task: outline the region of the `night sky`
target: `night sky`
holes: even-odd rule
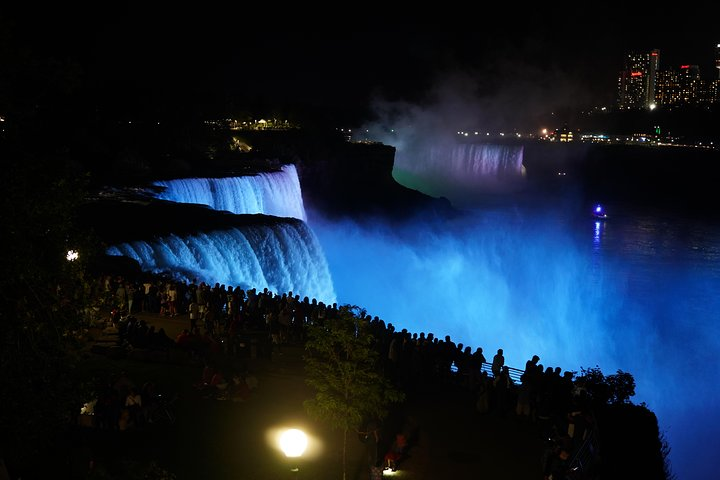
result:
[[[0,74],[0,110],[5,111],[52,103],[77,113],[86,110],[93,115],[129,117],[213,117],[239,114],[314,117],[340,123],[357,121],[370,113],[374,101],[429,102],[440,87],[456,90],[459,83],[466,94],[479,99],[488,113],[511,123],[520,118],[559,109],[578,109],[614,103],[617,75],[627,51],[660,48],[662,65],[698,64],[706,77],[713,69],[713,46],[720,40],[710,24],[711,15],[653,14],[638,11],[624,16],[622,10],[582,12],[578,6],[563,16],[561,6],[524,12],[519,5],[506,11],[464,10],[438,12],[436,19],[420,21],[381,11],[351,12],[333,17],[333,12],[303,12],[306,16],[277,18],[249,12],[166,12],[162,14],[134,11],[48,14],[43,17],[3,15],[0,19],[0,59],[5,67]]]

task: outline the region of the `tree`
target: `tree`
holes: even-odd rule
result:
[[[576,384],[585,389],[591,400],[597,405],[610,405],[632,403],[630,399],[635,395],[635,388],[636,384],[634,378],[630,373],[618,370],[616,374],[606,376],[602,373],[601,368],[597,367],[586,369],[581,369],[582,373],[576,380]]]
[[[575,385],[586,392],[599,430],[599,449],[602,457],[601,466],[603,475],[609,478],[636,478],[669,480],[673,478],[669,462],[669,447],[659,429],[657,418],[644,404],[636,405],[630,400],[635,394],[635,379],[630,373],[619,370],[614,374],[605,376],[598,366],[587,369],[581,369],[582,374],[576,378]],[[634,462],[628,462],[627,458],[628,452],[632,452]]]
[[[350,431],[359,432],[364,420],[370,418],[381,420],[387,416],[389,404],[404,400],[404,394],[395,388],[383,374],[379,362],[379,354],[363,311],[355,306],[341,306],[338,315],[327,319],[323,325],[308,325],[308,339],[306,344],[305,367],[307,375],[306,383],[316,390],[315,397],[304,402],[304,406],[311,417],[326,423],[334,430],[341,429],[343,436],[342,467],[344,480],[346,473],[347,438]]]
[[[37,462],[38,458],[49,459],[48,452],[54,452],[62,460],[63,456],[56,447],[63,444],[57,440],[76,417],[83,400],[83,386],[75,366],[78,358],[74,333],[81,329],[89,292],[84,278],[84,261],[90,254],[92,237],[77,227],[74,217],[78,205],[84,198],[84,177],[74,174],[63,160],[63,156],[33,144],[24,143],[16,144],[3,140],[0,144],[0,156],[5,159],[5,172],[0,183],[3,192],[0,219],[0,237],[5,241],[0,260],[3,274],[0,280],[0,368],[3,380],[0,384],[0,404],[4,407],[0,416],[0,455],[14,476],[29,476],[43,468],[51,468],[53,461]],[[68,261],[67,255],[70,248],[80,251],[80,256],[75,262]]]

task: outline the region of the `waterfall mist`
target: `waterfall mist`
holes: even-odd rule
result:
[[[323,247],[333,278],[339,302],[358,304],[398,329],[452,336],[453,341],[475,348],[481,346],[488,357],[503,347],[507,364],[519,368],[534,354],[540,355],[542,365],[577,371],[598,366],[607,376],[621,370],[633,374],[637,384],[634,403],[645,403],[658,416],[660,428],[670,443],[673,471],[699,479],[713,462],[708,443],[720,433],[719,387],[707,377],[720,351],[720,328],[716,313],[720,308],[719,229],[707,231],[680,223],[674,226],[656,219],[617,215],[610,223],[553,212],[524,211],[512,207],[471,211],[451,221],[430,223],[425,219],[391,224],[382,220],[330,222],[309,210],[310,222]]]
[[[397,327],[416,332],[432,332],[441,337],[448,334],[457,342],[482,347],[487,353],[503,347],[508,364],[520,367],[535,353],[540,354],[544,364],[578,371],[580,366],[594,366],[599,352],[613,359],[616,348],[611,338],[605,337],[605,322],[622,308],[625,299],[616,291],[619,287],[609,279],[598,265],[595,256],[561,219],[515,216],[506,212],[468,213],[464,216],[441,223],[413,222],[389,224],[377,219],[372,222],[328,222],[314,216],[311,224],[321,243],[332,272],[339,301],[355,303]],[[616,359],[608,368],[621,367]]]

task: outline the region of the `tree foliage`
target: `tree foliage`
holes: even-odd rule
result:
[[[14,145],[2,142],[0,153],[5,160],[5,174],[0,182],[3,190],[0,224],[4,247],[0,260],[3,274],[0,286],[0,365],[4,381],[0,382],[0,404],[4,405],[0,419],[0,455],[9,467],[19,470],[38,467],[38,452],[45,451],[73,419],[72,415],[82,404],[83,391],[80,379],[76,377],[77,344],[75,334],[82,327],[89,288],[83,277],[83,260],[92,255],[86,246],[92,243],[91,236],[78,229],[73,215],[84,196],[84,178],[69,170],[59,156],[26,144]],[[69,262],[66,257],[69,249],[77,249],[82,253],[77,262]]]
[[[356,315],[357,307],[340,307],[340,315],[326,321],[324,325],[314,325],[309,327],[305,361],[308,384],[317,391],[315,398],[305,402],[305,406],[311,415],[328,423],[332,428],[349,429],[358,429],[364,420],[370,417],[381,419],[387,415],[387,409],[390,403],[401,401],[404,397],[403,393],[390,384],[381,371],[378,360],[379,352],[374,348],[375,340],[369,330],[369,325],[362,315]]]
[[[575,382],[577,386],[585,390],[589,397],[595,404],[604,405],[611,405],[632,403],[631,399],[635,394],[635,388],[636,384],[634,378],[630,373],[619,370],[614,374],[605,376],[599,367],[585,369],[581,369],[581,375],[577,377]]]
[[[343,445],[346,445],[348,431],[359,431],[363,422],[369,418],[381,420],[387,416],[389,404],[404,400],[404,394],[393,386],[383,374],[379,362],[379,353],[375,347],[375,342],[364,314],[357,306],[341,306],[338,315],[329,318],[321,325],[309,325],[305,357],[306,381],[316,392],[314,398],[305,401],[304,406],[310,416],[329,425],[333,429],[343,430]],[[345,469],[345,447],[343,453],[343,472]]]

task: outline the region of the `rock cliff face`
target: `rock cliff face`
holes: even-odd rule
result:
[[[320,210],[330,216],[368,216],[381,215],[395,217],[422,212],[426,214],[447,216],[454,211],[446,199],[434,198],[399,184],[392,175],[396,152],[394,147],[377,143],[352,143],[335,134],[304,132],[254,132],[246,137],[256,149],[256,153],[283,163],[292,163],[296,165],[307,208]]]

